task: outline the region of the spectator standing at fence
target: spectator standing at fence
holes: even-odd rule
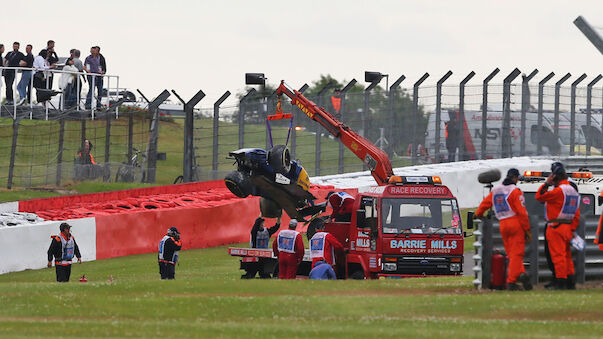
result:
[[[101,49],[99,46],[95,46],[95,47],[97,50],[97,54],[98,54],[100,59],[100,63],[102,74],[105,74],[107,71],[106,61],[104,57],[100,52],[100,48]]]
[[[87,110],[91,108],[92,97],[95,87],[97,90],[97,101],[96,105],[99,109],[101,105],[100,101],[102,92],[103,84],[103,76],[98,76],[88,75],[87,78],[89,85],[89,90],[86,99],[85,106]],[[100,48],[96,48],[96,46],[90,48],[90,55],[85,59],[84,66],[85,72],[92,74],[100,75],[104,74],[103,70],[101,67],[99,52]]]
[[[61,223],[60,228],[61,233],[57,236],[52,236],[51,244],[47,252],[48,258],[48,262],[47,266],[51,268],[53,259],[56,267],[56,278],[57,282],[69,282],[71,271],[71,265],[73,257],[77,257],[78,263],[81,263],[81,255],[77,244],[73,236],[71,235],[70,230],[71,226],[67,223]]]
[[[21,62],[24,58],[23,53],[19,51],[20,46],[20,42],[13,42],[13,50],[7,54],[3,63],[4,67],[19,67]],[[14,102],[13,84],[16,76],[16,68],[11,70],[5,70],[4,75],[6,87],[6,104],[9,105],[13,104]]]
[[[47,42],[47,48],[46,46],[48,65],[49,63],[50,68],[55,68],[56,64],[59,60],[54,48],[55,48],[55,43],[52,39]],[[52,73],[48,73],[48,89],[52,89],[53,85],[53,75]]]
[[[34,57],[33,67],[35,70],[33,84],[34,88],[36,88],[36,95],[38,103],[42,102],[41,97],[41,93],[38,89],[46,89],[46,82],[47,70],[50,69],[47,58],[47,50],[43,48],[35,58]]]
[[[74,66],[77,68],[80,73],[84,72],[84,67],[83,63],[80,58],[81,54],[80,50],[76,49],[72,49],[70,52],[71,56],[72,57],[74,62]],[[79,87],[77,80],[74,84],[75,91],[78,95],[80,98],[79,94],[81,93],[82,83],[85,83],[86,81],[85,77],[82,74],[81,77],[82,81],[79,82]]]
[[[455,160],[457,147],[459,146],[458,138],[459,140],[459,124],[457,120],[456,115],[452,115],[449,121],[446,123],[445,130],[446,147],[448,152],[448,162],[454,162]]]
[[[17,86],[20,98],[19,105],[23,104],[27,99],[27,102],[31,102],[31,91],[32,87],[31,84],[32,70],[23,70],[22,73],[21,78]],[[34,58],[32,51],[33,46],[29,43],[26,47],[26,54],[20,63],[20,67],[33,68]]]
[[[77,74],[72,74],[78,72],[78,69],[74,66],[74,62],[71,57],[66,60],[66,64],[62,70],[66,72],[74,72],[72,73],[62,73],[60,80],[59,85],[63,92],[63,101],[64,107],[71,107],[75,104],[76,98],[76,91],[74,85]]]

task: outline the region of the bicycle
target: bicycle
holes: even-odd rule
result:
[[[146,161],[146,154],[142,152],[135,148],[133,148],[134,153],[132,157],[129,162],[123,162],[119,167],[116,174],[115,181],[118,182],[138,182],[138,176],[140,172],[140,178],[139,182],[145,182],[146,176],[146,169],[144,165]],[[142,162],[138,161],[142,158]]]
[[[193,157],[192,177],[192,182],[196,182],[200,181],[200,169],[197,164],[196,160],[196,156]],[[183,175],[178,175],[180,176],[177,176],[173,183],[174,184],[184,183],[183,182]]]

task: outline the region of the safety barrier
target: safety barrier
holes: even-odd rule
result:
[[[248,241],[250,228],[259,212],[259,197],[236,198],[225,188],[224,181],[215,181],[143,188],[129,190],[50,198],[45,198],[0,205],[0,207],[14,212],[17,207],[21,211],[34,212],[41,216],[65,219],[73,226],[72,231],[80,247],[84,261],[155,252],[158,241],[169,227],[176,226],[181,233],[184,249],[203,248]],[[0,273],[41,268],[47,264],[44,257],[50,243],[50,235],[57,235],[61,221],[47,221],[39,224],[0,228],[0,247],[15,255],[6,256],[0,266]],[[311,186],[311,193],[317,198],[316,202],[322,202],[329,191],[335,190],[332,186]],[[284,213],[281,224],[287,226],[290,219]],[[70,216],[94,216],[75,220]],[[357,189],[345,189],[347,193],[355,194]],[[300,223],[297,230],[305,232],[305,227]]]
[[[576,282],[581,283],[586,281],[601,280],[603,276],[603,252],[593,242],[600,217],[592,214],[581,216],[580,224],[576,233],[586,240],[585,251],[579,252],[572,248],[572,257],[575,268]],[[544,239],[545,229],[545,219],[539,215],[530,215],[530,224],[532,235],[532,241],[526,245],[524,264],[533,284],[545,281],[550,281],[553,277],[546,260]],[[494,250],[504,251],[499,221],[492,214],[484,219],[478,229],[480,231],[481,241],[476,241],[476,253],[481,246],[481,267],[473,269],[483,273],[480,285],[486,287],[490,286],[491,262],[492,255]],[[476,268],[478,264],[476,260]]]
[[[0,248],[2,248],[3,257],[0,263],[0,274],[28,269],[37,269],[47,267],[46,254],[51,242],[51,235],[59,235],[59,229],[60,221],[51,221],[37,224],[6,227],[0,228]],[[67,221],[72,225],[73,234],[80,249],[83,261],[92,261],[97,259],[97,238],[96,223],[94,218],[85,218],[83,219],[71,220]]]

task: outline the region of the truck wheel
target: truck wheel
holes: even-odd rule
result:
[[[252,184],[244,174],[240,172],[236,171],[232,171],[226,175],[225,179],[225,183],[228,189],[237,197],[244,198],[250,195],[252,190]]]
[[[278,173],[285,174],[289,172],[291,168],[291,159],[289,150],[287,149],[285,145],[276,145],[269,151],[268,156],[268,162],[274,171]]]
[[[365,279],[365,275],[363,271],[359,270],[358,271],[354,271],[350,276],[351,279],[358,280],[363,280]]]
[[[275,202],[275,201],[262,197],[260,199],[260,208],[262,217],[269,218],[277,218],[282,216],[282,207]]]

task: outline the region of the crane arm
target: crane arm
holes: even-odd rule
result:
[[[310,100],[304,97],[302,93],[289,87],[282,80],[280,85],[276,91],[279,101],[283,94],[290,98],[292,105],[296,106],[311,119],[317,122],[336,138],[366,164],[378,185],[387,185],[389,179],[393,174],[392,166],[386,153],[382,150],[360,135]]]

